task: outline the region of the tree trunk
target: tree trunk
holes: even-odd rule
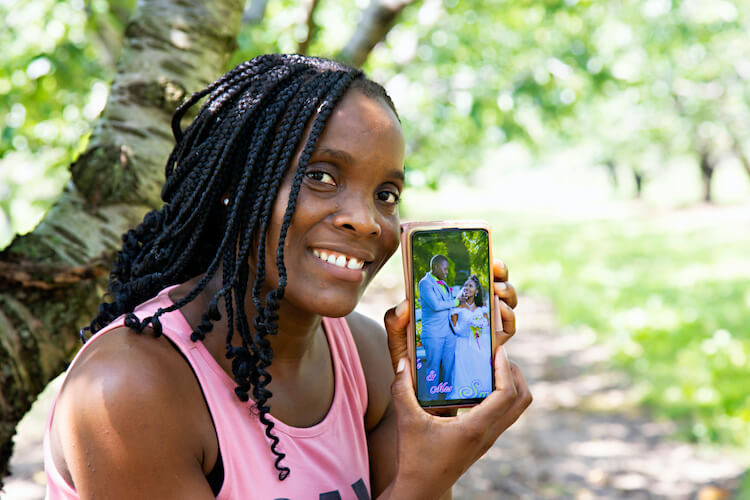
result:
[[[614,160],[607,160],[605,163],[609,176],[611,182],[614,189],[617,190],[619,185],[617,174],[616,164]]]
[[[314,14],[320,0],[306,0],[307,5],[305,23],[307,31],[304,39],[298,43],[298,47],[297,52],[300,54],[307,54],[309,46],[315,34],[316,29],[316,25],[314,21]]]
[[[242,11],[240,0],[185,1],[141,0],[126,28],[124,45],[106,109],[94,127],[88,148],[71,167],[72,181],[38,227],[31,234],[16,238],[0,256],[0,440],[0,478],[6,475],[16,425],[48,381],[64,370],[79,345],[78,330],[92,319],[105,288],[110,266],[122,234],[140,221],[147,210],[159,206],[164,164],[173,144],[170,128],[171,114],[187,94],[199,90],[222,73],[234,47]]]
[[[711,186],[712,179],[715,169],[715,163],[712,159],[710,154],[704,150],[700,154],[700,167],[703,190],[703,200],[707,203],[712,203]]]
[[[372,0],[362,15],[353,35],[345,47],[337,56],[337,60],[356,67],[362,66],[375,45],[383,39],[394,25],[399,14],[406,6],[414,2],[416,0]]]
[[[643,185],[645,176],[643,172],[635,168],[634,167],[633,172],[636,191],[636,199],[642,199],[643,189]]]

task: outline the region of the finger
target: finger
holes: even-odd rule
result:
[[[516,364],[511,362],[511,371],[517,392],[517,396],[511,406],[505,414],[494,422],[490,431],[495,434],[493,440],[513,424],[528,407],[531,403],[533,399],[527,383],[520,368]]]
[[[515,308],[518,302],[516,290],[512,284],[508,282],[497,282],[493,283],[495,295],[497,296],[506,303],[512,308]]]
[[[493,259],[493,280],[496,282],[503,282],[508,280],[508,269],[504,262],[498,259]]]
[[[404,415],[417,411],[421,413],[422,410],[417,401],[412,380],[411,367],[409,360],[404,356],[398,360],[396,375],[393,383],[391,389],[392,402],[398,418],[404,418]]]
[[[503,347],[499,346],[495,351],[494,361],[495,389],[478,405],[472,409],[470,413],[476,418],[486,420],[487,428],[500,417],[506,413],[513,404],[517,396],[517,393],[512,374],[509,361]]]
[[[515,312],[497,298],[495,298],[494,311],[495,319],[494,338],[496,347],[502,345],[510,339],[515,331]],[[512,333],[506,332],[505,327],[512,329]],[[506,318],[509,313],[512,317],[512,319]],[[505,324],[512,320],[512,324]]]
[[[384,317],[384,322],[388,338],[388,344],[394,371],[396,370],[398,361],[402,358],[407,357],[407,340],[406,333],[409,322],[409,309],[407,300],[404,300],[400,303],[387,311]]]
[[[517,421],[520,416],[528,407],[532,401],[532,396],[524,377],[519,367],[514,363],[510,362],[510,367],[517,393],[510,407],[501,415],[493,421],[487,429],[487,446],[479,450],[475,458],[477,460],[488,450],[501,434]]]
[[[502,332],[508,336],[512,336],[516,331],[516,324],[515,313],[512,308],[502,301],[498,300],[497,304],[500,312],[499,317],[502,322]]]

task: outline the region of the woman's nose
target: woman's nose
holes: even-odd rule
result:
[[[364,236],[380,236],[382,229],[377,219],[376,210],[373,203],[368,201],[366,197],[354,194],[343,201],[333,218],[333,222],[335,226],[346,230],[353,231]]]

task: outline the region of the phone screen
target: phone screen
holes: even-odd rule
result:
[[[422,407],[477,404],[489,394],[494,386],[492,363],[492,314],[490,286],[489,235],[485,229],[442,228],[433,230],[419,230],[411,233],[413,281],[413,327],[411,334],[415,336],[416,356],[416,384],[417,396]]]

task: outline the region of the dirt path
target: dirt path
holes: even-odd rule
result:
[[[723,500],[730,498],[748,464],[736,457],[707,451],[669,439],[674,429],[671,424],[649,420],[632,403],[633,399],[625,377],[607,368],[608,351],[593,343],[593,336],[584,331],[560,330],[551,304],[543,300],[523,296],[518,309],[519,332],[508,346],[509,356],[521,366],[534,394],[534,402],[521,419],[499,439],[495,446],[459,480],[454,489],[455,499],[587,499],[602,498]],[[41,440],[44,422],[55,386],[46,391],[19,427],[16,449],[10,465],[15,473],[6,479],[2,498],[9,500],[36,500],[44,497]],[[358,309],[376,318],[403,293],[399,281],[386,278],[371,287]]]

